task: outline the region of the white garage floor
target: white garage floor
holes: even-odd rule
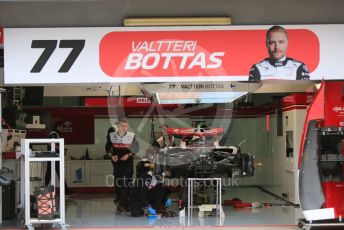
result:
[[[235,209],[229,206],[224,206],[225,218],[221,220],[217,217],[212,217],[198,218],[196,210],[194,215],[191,219],[186,218],[175,217],[156,219],[149,219],[146,217],[133,217],[123,214],[117,214],[112,195],[108,194],[76,194],[66,201],[66,222],[71,228],[82,229],[114,229],[118,230],[126,227],[143,229],[152,227],[165,226],[170,230],[172,229],[197,228],[197,226],[210,227],[210,226],[225,229],[297,229],[297,219],[300,218],[300,210],[291,206],[276,206],[252,209],[253,208]],[[257,188],[251,187],[227,188],[224,198],[231,199],[236,197],[241,199],[245,202],[257,202],[282,203],[281,201]],[[4,229],[15,228],[23,228],[23,222],[19,220],[4,220],[0,228]],[[174,203],[170,210],[177,210],[177,204]]]

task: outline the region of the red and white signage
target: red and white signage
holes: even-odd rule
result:
[[[166,130],[168,134],[173,135],[177,135],[186,137],[187,136],[197,136],[201,137],[206,136],[215,136],[218,134],[223,134],[224,132],[224,128],[214,128],[206,129],[188,128],[167,128]]]
[[[206,80],[209,76],[215,77],[226,76],[228,81],[235,76],[243,76],[241,80],[247,80],[247,76],[251,66],[266,56],[265,42],[264,42],[266,30],[219,30],[217,31],[153,31],[117,32],[112,32],[106,35],[101,41],[99,54],[101,68],[109,77],[133,77],[152,76],[163,77],[173,76],[180,77],[197,76]],[[290,52],[294,53],[294,55],[307,62],[311,70],[315,69],[319,61],[319,48],[317,36],[312,31],[301,29],[292,29],[287,33],[298,41]],[[260,37],[263,39],[251,39],[256,37]]]
[[[112,97],[114,98],[108,97],[86,97],[85,100],[85,106],[88,107],[96,106],[97,107],[101,106],[104,107],[114,106],[131,107],[135,108],[140,107],[148,107],[152,105],[152,104],[149,98],[143,97],[127,97],[123,98],[119,97]]]
[[[17,28],[5,29],[5,84],[42,84],[65,83],[148,82],[243,81],[247,81],[249,72],[253,64],[257,63],[268,56],[265,44],[265,32],[271,26],[231,26],[227,27],[208,27],[108,28]],[[288,31],[289,42],[287,56],[304,62],[308,67],[312,80],[327,79],[344,79],[344,72],[341,67],[343,63],[342,56],[344,49],[341,39],[344,34],[344,25],[290,25],[285,27]]]

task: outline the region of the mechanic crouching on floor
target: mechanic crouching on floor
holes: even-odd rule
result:
[[[164,186],[162,177],[155,175],[154,170],[155,166],[154,161],[154,155],[155,151],[153,148],[149,148],[146,152],[145,156],[136,166],[136,179],[134,185],[130,189],[130,208],[131,216],[137,217],[145,214],[143,210],[146,210],[146,214],[151,215],[155,215],[163,212],[165,207],[171,206],[172,202],[170,198],[168,198],[169,192]]]
[[[114,174],[116,191],[118,202],[117,211],[122,212],[127,212],[129,209],[129,187],[132,180],[133,168],[133,156],[137,153],[139,149],[139,145],[137,141],[135,133],[131,132],[128,132],[128,120],[124,117],[120,117],[118,120],[118,130],[109,130],[107,137],[106,150],[111,156],[111,160],[113,165],[113,170]]]

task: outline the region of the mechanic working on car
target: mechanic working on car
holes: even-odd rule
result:
[[[163,213],[165,207],[171,206],[172,202],[168,195],[170,194],[169,190],[164,187],[163,180],[162,176],[155,175],[154,171],[155,165],[154,160],[156,153],[154,148],[149,148],[146,152],[145,156],[136,166],[136,179],[133,187],[130,188],[130,208],[131,216],[137,217],[144,215],[144,209],[148,215],[155,215],[158,213]]]
[[[175,140],[173,135],[169,135],[167,132],[167,128],[169,128],[170,127],[166,124],[161,124],[160,127],[162,130],[161,134],[152,144],[152,146],[162,149],[166,147],[173,147],[177,144],[175,144]]]
[[[126,117],[118,117],[118,130],[108,131],[108,138],[106,146],[108,153],[111,153],[111,160],[113,165],[113,169],[115,180],[115,185],[117,190],[117,194],[119,202],[117,206],[117,211],[122,212],[127,212],[129,209],[129,198],[128,196],[129,186],[132,179],[133,169],[133,159],[134,155],[139,151],[139,145],[134,132],[128,132],[128,121]]]

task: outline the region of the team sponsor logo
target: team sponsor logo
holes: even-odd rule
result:
[[[336,106],[335,107],[334,106],[332,110],[335,112],[339,112],[344,111],[344,107]]]
[[[152,101],[148,98],[136,98],[136,102],[140,104],[148,104],[146,103],[150,104],[151,102]]]
[[[274,66],[277,67],[285,65],[282,63],[284,62],[275,62]]]

